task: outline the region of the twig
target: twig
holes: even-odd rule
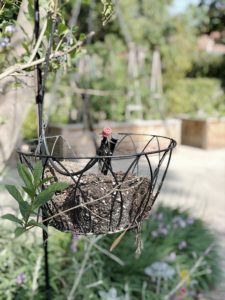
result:
[[[33,51],[28,61],[28,63],[31,63],[35,57],[36,54],[39,48],[43,38],[45,32],[47,27],[47,20],[45,20],[43,27],[37,42]]]
[[[106,249],[103,248],[97,244],[92,245],[100,252],[107,256],[111,259],[118,263],[119,265],[124,266],[125,264],[120,258],[115,255],[111,253]],[[88,238],[84,237],[84,239],[88,241],[89,242],[91,241]]]
[[[114,91],[109,91],[111,90],[105,91],[102,90],[88,89],[75,88],[73,89],[74,93],[79,94],[93,95],[96,96],[108,96],[113,95],[111,94],[116,92]]]
[[[103,284],[104,282],[101,280],[98,281],[87,285],[86,284],[85,288],[91,288],[96,287]]]
[[[36,262],[35,267],[33,274],[32,289],[32,294],[30,300],[33,300],[34,298],[34,294],[38,287],[38,283],[37,282],[38,280],[38,276],[41,266],[42,255],[39,255]]]
[[[168,300],[184,285],[186,281],[196,270],[201,264],[205,256],[213,249],[214,245],[214,243],[212,243],[204,252],[199,258],[190,270],[185,276],[174,288],[169,294],[165,296],[164,300]]]
[[[85,205],[84,204],[84,208],[88,210],[90,212],[92,212],[90,213],[96,216],[96,217],[102,219],[100,220],[108,221],[110,221],[102,217],[95,213]]]
[[[1,74],[0,75],[0,80],[12,74],[12,73],[19,72],[22,70],[24,70],[40,64],[44,62],[45,61],[45,57],[43,57],[30,63],[23,64],[19,64],[12,66],[8,68]],[[87,39],[94,35],[96,33],[92,32],[91,33],[87,35],[85,39],[82,41],[78,41],[75,45],[68,49],[62,52],[63,51],[58,51],[50,55],[50,60],[54,58],[62,57],[63,56],[70,53],[76,49],[77,49],[83,45]]]
[[[91,240],[89,245],[85,253],[85,254],[84,258],[80,267],[80,269],[78,273],[75,277],[73,285],[71,289],[68,298],[67,296],[67,300],[74,300],[75,298],[74,296],[77,288],[79,284],[85,270],[86,265],[88,261],[89,257],[91,253],[91,250],[94,245],[101,237],[97,237],[97,238]]]

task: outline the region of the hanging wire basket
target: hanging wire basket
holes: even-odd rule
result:
[[[117,137],[118,141],[115,146],[113,155],[100,155],[84,156],[89,149],[88,145],[83,149],[82,153],[76,153],[76,149],[72,149],[62,136],[53,136],[45,138],[45,147],[47,151],[45,155],[35,155],[36,147],[40,146],[37,140],[21,145],[17,152],[19,154],[21,162],[25,164],[32,170],[36,161],[41,159],[44,167],[43,177],[47,177],[52,176],[52,182],[62,181],[69,183],[68,188],[60,192],[55,193],[54,197],[42,208],[43,218],[49,222],[47,223],[61,231],[74,231],[78,234],[101,234],[117,232],[127,229],[138,227],[143,220],[149,217],[150,211],[160,191],[167,172],[171,157],[172,152],[176,145],[174,140],[166,137],[146,134],[141,134],[119,133]]]

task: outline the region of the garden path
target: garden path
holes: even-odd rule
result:
[[[167,176],[157,203],[162,203],[174,207],[180,207],[183,209],[189,209],[194,216],[199,217],[208,223],[208,224],[217,234],[221,248],[221,257],[224,273],[224,279],[220,287],[210,295],[203,296],[203,299],[212,300],[225,300],[225,149],[215,150],[206,150],[185,146],[178,146],[173,155]]]

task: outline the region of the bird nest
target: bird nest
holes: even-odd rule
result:
[[[68,143],[60,136],[54,137],[47,137],[44,144],[45,154],[37,155],[35,151],[37,144],[36,140],[21,146],[18,152],[20,156],[20,160],[32,169],[35,161],[41,159],[44,166],[44,170],[43,177],[52,177],[51,182],[67,182],[68,186],[65,190],[55,193],[54,197],[42,208],[43,215],[50,225],[62,231],[74,231],[78,234],[98,234],[118,232],[127,229],[137,227],[145,219],[149,217],[150,211],[158,195],[167,172],[172,152],[177,143],[173,140],[165,137],[137,134],[123,134],[121,133],[112,155],[96,155],[86,156],[77,154],[76,149],[72,149]],[[86,144],[85,149],[90,149]]]

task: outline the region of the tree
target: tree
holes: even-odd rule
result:
[[[195,9],[195,17],[197,17],[198,21],[198,26],[200,33],[210,33],[214,31],[218,31],[220,32],[224,31],[225,17],[225,1],[223,0],[201,0],[197,9]]]

